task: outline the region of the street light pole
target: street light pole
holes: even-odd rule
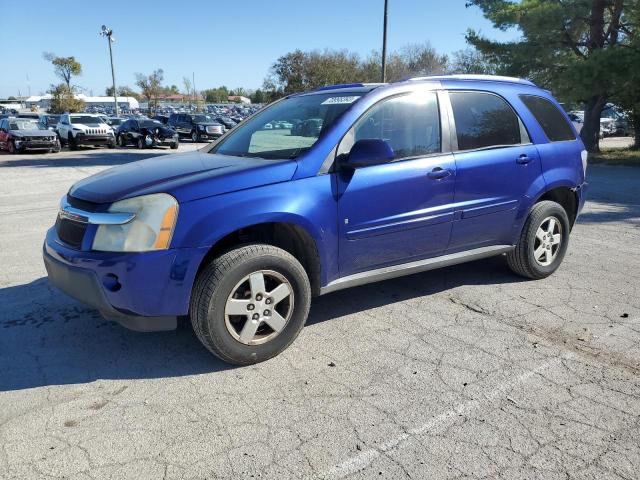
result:
[[[383,35],[382,58],[382,66],[381,79],[382,83],[386,83],[386,60],[387,38],[387,24],[388,0],[384,0],[384,10],[383,31]]]
[[[114,99],[115,115],[117,117],[119,116],[119,112],[118,108],[115,75],[113,60],[112,48],[112,44],[115,40],[112,36],[113,30],[109,28],[102,24],[100,35],[106,37],[108,42],[110,58],[112,78],[113,95]]]

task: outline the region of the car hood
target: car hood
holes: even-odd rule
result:
[[[32,137],[50,137],[54,134],[48,129],[46,130],[11,130],[12,136],[17,137],[21,137],[25,136]]]
[[[291,180],[296,170],[298,163],[294,160],[279,161],[211,154],[196,151],[185,153],[161,156],[135,162],[109,169],[82,180],[73,185],[69,193],[74,197],[91,202],[100,203],[109,203],[126,198],[153,193],[171,193],[180,203],[216,195]]]

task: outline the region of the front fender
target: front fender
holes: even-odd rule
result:
[[[331,175],[323,175],[314,177],[259,187],[196,200],[180,204],[179,216],[172,242],[172,248],[212,247],[222,238],[240,229],[264,223],[286,223],[296,225],[306,230],[315,242],[321,265],[321,284],[324,285],[338,276],[337,256],[337,204],[333,191],[333,180]]]

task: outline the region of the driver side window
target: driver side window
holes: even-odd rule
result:
[[[440,120],[436,92],[416,92],[409,94],[390,98],[382,101],[370,108],[356,123],[345,136],[338,147],[337,155],[348,153],[355,142],[364,139],[381,139],[387,142],[394,152],[394,161],[433,154],[441,152],[441,143]]]

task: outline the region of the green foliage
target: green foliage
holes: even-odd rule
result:
[[[201,93],[204,97],[206,103],[222,103],[228,101],[229,91],[226,86],[221,86],[221,87],[203,90]]]
[[[364,60],[358,55],[347,50],[331,50],[304,52],[296,50],[280,57],[272,66],[263,86],[269,100],[288,94],[307,90],[327,85],[356,82],[379,82],[381,78],[381,55],[374,51]],[[428,44],[412,44],[390,54],[387,60],[387,81],[396,81],[406,77],[445,73],[448,58],[444,55],[440,55]]]
[[[52,85],[49,93],[51,93],[52,97],[49,109],[49,113],[60,114],[67,112],[71,113],[84,111],[85,105],[84,101],[75,98],[73,92],[64,82],[58,85]]]
[[[117,88],[117,96],[132,97],[138,99],[140,98],[140,94],[132,89],[131,87],[125,85]],[[113,87],[107,87],[105,90],[105,96],[113,96]]]
[[[521,35],[519,39],[509,42],[492,41],[473,30],[468,31],[467,40],[481,52],[496,68],[497,73],[531,78],[540,86],[550,89],[564,101],[585,103],[585,123],[581,133],[589,151],[597,151],[599,120],[602,109],[613,93],[618,69],[626,70],[630,66],[628,57],[620,54],[620,49],[628,48],[637,27],[637,12],[639,0],[470,0],[468,4],[478,6],[495,27],[504,30],[517,27]]]
[[[55,74],[65,83],[68,90],[72,90],[73,88],[71,81],[74,76],[78,76],[82,74],[82,66],[73,56],[67,57],[58,57],[54,54],[50,52],[43,53],[43,57],[53,65]]]

